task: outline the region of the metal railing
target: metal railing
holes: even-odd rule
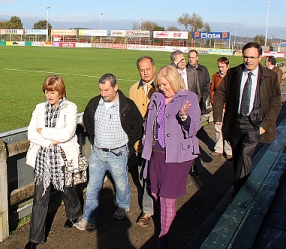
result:
[[[0,242],[2,242],[9,237],[9,225],[13,220],[17,221],[31,213],[32,209],[32,200],[34,193],[34,171],[32,167],[26,165],[26,153],[29,147],[29,142],[27,138],[27,127],[25,127],[20,129],[14,130],[8,132],[0,133],[0,209]],[[77,122],[78,123],[76,132],[80,146],[84,155],[89,156],[91,150],[91,146],[82,126],[82,119],[83,113],[79,113]]]

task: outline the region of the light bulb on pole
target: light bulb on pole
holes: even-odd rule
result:
[[[46,8],[46,28],[47,30],[46,41],[48,41],[48,11],[50,8],[48,5]]]

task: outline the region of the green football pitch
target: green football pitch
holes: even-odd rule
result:
[[[170,52],[139,51],[127,50],[84,48],[62,48],[40,47],[18,47],[0,46],[0,73],[1,77],[0,81],[1,93],[0,126],[0,132],[3,132],[27,126],[30,120],[32,111],[34,110],[36,104],[45,101],[44,95],[41,89],[44,79],[49,75],[59,75],[63,77],[66,85],[68,99],[77,104],[78,108],[78,112],[82,112],[90,98],[99,94],[97,82],[99,78],[106,73],[111,73],[117,76],[119,87],[124,93],[128,95],[129,87],[139,79],[136,62],[139,57],[146,55],[150,56],[154,59],[157,70],[163,66],[170,63]],[[208,68],[211,76],[217,70],[216,59],[221,55],[199,55],[199,62]],[[233,56],[228,56],[232,67],[242,62],[241,57]]]

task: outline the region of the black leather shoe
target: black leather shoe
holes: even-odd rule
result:
[[[25,249],[36,249],[36,248],[38,244],[37,243],[29,242],[28,242],[25,247]]]
[[[190,172],[190,176],[191,175],[194,177],[198,176],[198,170],[196,165],[194,164],[191,168],[189,174]]]
[[[64,228],[72,228],[73,226],[77,221],[77,219],[73,220],[71,220],[67,219],[64,225]]]

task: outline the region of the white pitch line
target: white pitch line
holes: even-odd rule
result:
[[[23,72],[30,72],[41,73],[45,73],[59,75],[66,75],[77,76],[84,77],[95,78],[100,79],[101,77],[89,75],[81,74],[72,74],[64,73],[54,72],[50,72],[38,70],[26,70],[22,69],[6,68],[1,68],[4,70],[14,71]],[[136,82],[138,80],[134,80],[118,79],[117,77],[117,80],[122,81]]]

